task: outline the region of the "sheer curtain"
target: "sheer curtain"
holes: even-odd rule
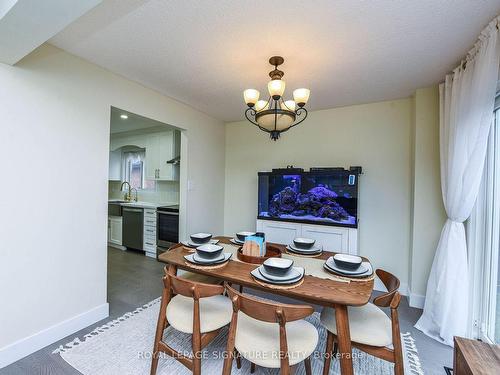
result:
[[[440,85],[440,157],[442,194],[445,208],[448,218],[443,228],[434,259],[428,281],[424,312],[415,327],[439,341],[448,345],[453,346],[453,336],[466,336],[468,323],[468,282],[467,251],[464,222],[470,215],[476,199],[481,181],[489,132],[493,116],[496,86],[499,70],[500,42],[498,26],[500,17],[496,17],[482,32],[476,44],[459,67],[446,77],[444,83]]]

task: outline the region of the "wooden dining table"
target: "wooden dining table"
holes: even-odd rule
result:
[[[353,279],[349,281],[339,279],[335,280],[308,275],[306,268],[303,282],[295,288],[287,289],[276,289],[255,281],[250,272],[255,269],[258,265],[234,260],[230,260],[223,268],[210,269],[210,268],[193,267],[185,260],[184,256],[190,254],[190,250],[186,248],[181,244],[176,244],[167,251],[158,256],[158,260],[168,264],[173,273],[180,269],[208,276],[234,284],[291,298],[303,302],[334,308],[335,312],[338,346],[338,355],[340,362],[341,375],[353,375],[352,350],[348,320],[348,306],[361,306],[368,302],[372,294],[374,282],[373,278],[361,279]],[[334,252],[324,251],[317,259],[325,260],[336,253]],[[214,237],[224,244],[233,245],[228,237]],[[285,253],[286,246],[281,244],[271,244]],[[369,261],[365,257],[363,261]]]

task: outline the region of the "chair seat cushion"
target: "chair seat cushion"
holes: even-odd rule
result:
[[[387,315],[379,308],[371,303],[358,307],[348,307],[348,315],[351,341],[372,346],[383,347],[392,345],[392,330],[391,321]],[[325,327],[329,331],[336,335],[337,333],[335,314],[335,309],[329,308],[324,308],[321,313],[321,322]]]
[[[227,297],[220,295],[204,298],[199,299],[200,307],[200,328],[201,333],[211,332],[225,326],[230,323],[232,314],[232,303]],[[193,332],[193,317],[194,299],[179,295],[177,295],[170,300],[167,306],[166,313],[168,323],[177,330],[182,332],[192,334]]]
[[[257,365],[268,368],[280,368],[280,363],[279,353],[280,349],[279,324],[264,322],[254,319],[239,311],[238,317],[237,328],[235,340],[235,347],[244,358]],[[318,343],[318,333],[316,328],[310,323],[304,320],[292,321],[286,324],[286,329],[289,359],[289,364],[293,365],[302,361],[313,353]]]
[[[182,279],[186,279],[190,281],[201,283],[212,284],[219,284],[222,282],[221,281],[215,278],[208,276],[196,273],[186,271],[179,275]]]

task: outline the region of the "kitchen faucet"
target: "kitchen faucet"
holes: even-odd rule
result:
[[[132,194],[132,191],[135,191],[135,196],[134,201],[137,202],[138,200],[138,192],[136,188],[133,188],[130,190]]]
[[[128,186],[128,191],[129,192],[125,193],[124,198],[125,201],[130,202],[131,200],[131,187],[129,182],[127,181],[123,181],[120,188],[120,191],[122,191],[125,184],[129,185]]]

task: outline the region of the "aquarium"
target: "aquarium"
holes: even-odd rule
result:
[[[258,177],[258,219],[305,222],[319,224],[353,227],[357,227],[358,174],[344,169],[330,171],[304,172],[295,173],[277,172],[259,172]]]

